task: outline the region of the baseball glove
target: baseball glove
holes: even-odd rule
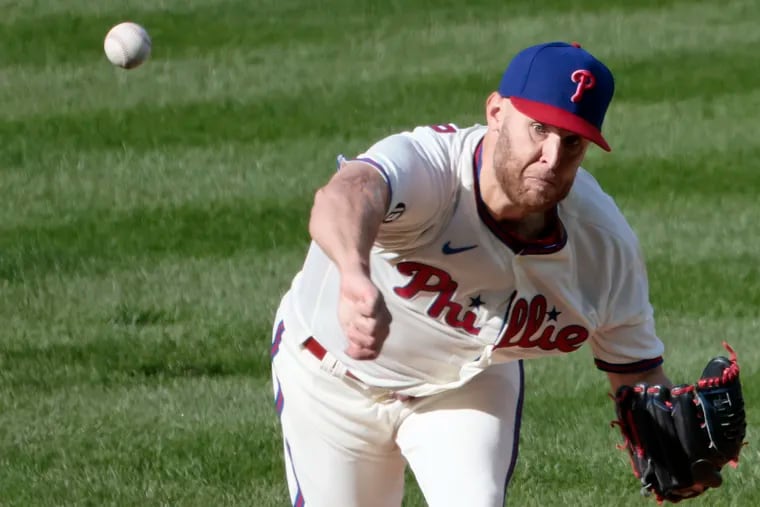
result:
[[[698,495],[706,489],[720,486],[722,482],[721,469],[727,464],[737,466],[740,451],[744,444],[746,426],[744,405],[739,377],[739,369],[735,351],[724,341],[724,346],[730,354],[730,359],[719,355],[708,362],[699,380],[693,384],[683,384],[670,388],[660,385],[639,384],[620,387],[614,397],[618,419],[611,424],[619,426],[625,442],[619,447],[628,451],[634,474],[641,482],[641,493],[646,496],[654,495],[659,503],[666,501],[675,503]]]

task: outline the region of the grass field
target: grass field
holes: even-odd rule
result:
[[[482,122],[482,105],[512,54],[523,46],[547,40],[577,40],[608,62],[619,86],[605,128],[613,153],[591,152],[585,164],[616,199],[639,234],[647,259],[659,331],[667,345],[666,367],[674,381],[691,380],[726,339],[738,350],[749,411],[748,445],[738,470],[727,470],[724,487],[688,504],[696,506],[747,506],[760,504],[756,421],[760,418],[760,351],[753,345],[760,334],[760,201],[760,139],[757,134],[760,87],[758,8],[757,0],[609,1],[303,0],[0,0],[0,287],[0,506],[288,506],[276,414],[272,406],[268,347],[274,308],[301,262],[307,246],[306,219],[314,190],[333,173],[336,153],[355,154],[381,136],[421,124]],[[618,441],[604,379],[585,350],[571,356],[528,363],[525,415],[518,467],[510,489],[510,506],[655,506],[639,496],[624,453],[614,450]],[[141,68],[126,72],[110,66],[102,52],[102,39],[110,26],[127,18],[143,24],[153,36],[153,58]],[[425,505],[410,475],[405,507]]]

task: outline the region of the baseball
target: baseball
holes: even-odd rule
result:
[[[127,69],[131,69],[136,67],[143,63],[150,55],[152,44],[150,37],[145,29],[141,26],[132,22],[123,22],[114,26],[110,29],[105,37],[104,44],[104,51],[109,61],[116,66]]]

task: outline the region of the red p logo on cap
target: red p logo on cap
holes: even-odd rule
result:
[[[580,69],[573,72],[571,76],[571,80],[576,83],[578,83],[575,93],[571,96],[571,101],[575,103],[579,102],[582,98],[583,94],[586,90],[592,89],[596,84],[596,80],[594,76],[590,71],[584,69]]]

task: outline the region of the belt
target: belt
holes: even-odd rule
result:
[[[313,337],[309,337],[303,344],[306,349],[320,361],[323,359],[327,352],[325,348]],[[404,402],[414,400],[415,397],[392,392],[388,396],[396,400]],[[346,376],[360,382],[363,382],[348,370],[346,372]]]
[[[309,337],[303,344],[306,349],[320,361],[323,359],[327,352],[325,348],[313,337]],[[348,370],[345,375],[355,380],[360,380]]]

